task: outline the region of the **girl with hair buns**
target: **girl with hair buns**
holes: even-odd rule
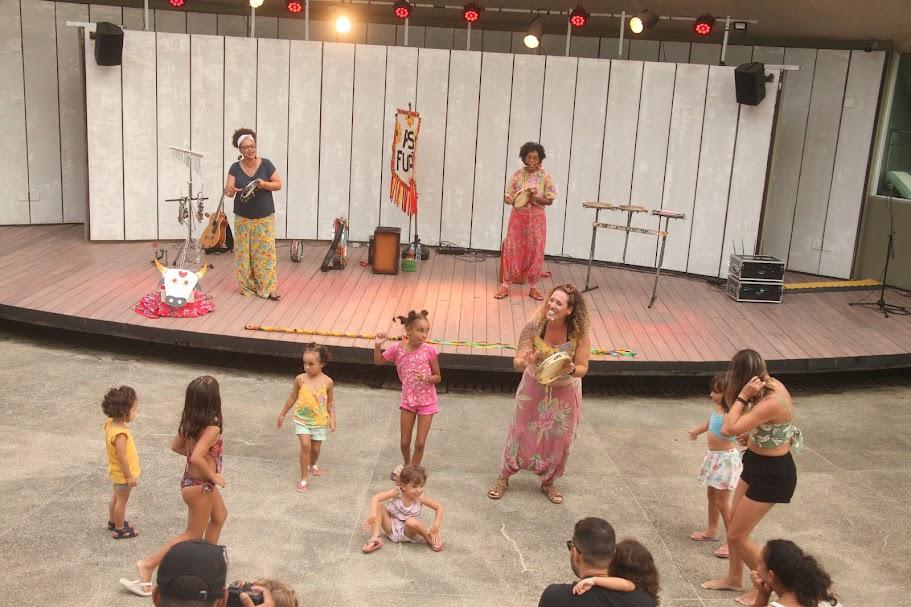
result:
[[[743,589],[742,577],[744,564],[754,570],[759,562],[759,550],[750,537],[753,530],[776,503],[789,503],[796,487],[797,473],[791,450],[800,448],[800,434],[794,423],[795,411],[791,396],[783,384],[769,375],[764,359],[755,350],[745,349],[736,353],[730,363],[725,380],[724,403],[728,408],[720,432],[729,436],[749,435],[748,448],[743,455],[743,469],[734,494],[727,533],[729,552],[728,572],[724,578],[706,581],[701,586],[706,589],[739,591]],[[757,595],[755,590],[736,599],[739,604],[752,605]]]
[[[514,368],[523,374],[517,393],[514,418],[508,430],[501,471],[496,482],[486,494],[492,499],[499,499],[507,491],[509,477],[520,469],[532,471],[540,477],[542,491],[551,502],[561,504],[564,498],[553,483],[563,475],[581,413],[581,379],[587,373],[590,353],[589,316],[582,294],[571,284],[563,284],[554,288],[522,332],[514,361]],[[544,387],[536,378],[537,366],[547,357],[559,351],[569,355],[560,378]]]
[[[241,153],[239,160],[230,166],[224,190],[224,196],[234,196],[234,229],[236,276],[242,295],[254,295],[276,301],[280,299],[277,289],[274,206],[272,192],[281,190],[282,184],[280,176],[274,165],[269,159],[258,156],[256,146],[256,132],[247,128],[240,128],[233,133],[231,142]],[[255,183],[252,195],[247,198],[242,195],[245,188]]]
[[[400,447],[404,462],[394,468],[390,476],[394,481],[403,467],[412,464],[417,466],[421,463],[433,415],[439,412],[436,385],[442,382],[437,350],[426,343],[429,333],[428,312],[411,310],[406,316],[398,316],[392,319],[404,325],[405,340],[399,340],[384,351],[380,348],[388,339],[388,333],[378,332],[375,336],[374,363],[380,365],[390,362],[395,364],[402,387],[400,406]],[[417,420],[417,428],[413,453],[411,449],[412,434]]]
[[[753,607],[827,607],[837,605],[838,601],[831,589],[832,581],[828,573],[819,565],[814,557],[805,553],[795,544],[788,540],[777,539],[768,541],[762,550],[757,567],[752,573],[752,580],[758,591]],[[776,601],[769,601],[772,591],[778,596]]]

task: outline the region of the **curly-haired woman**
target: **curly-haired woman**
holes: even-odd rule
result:
[[[273,163],[269,159],[257,156],[256,133],[249,128],[239,128],[232,135],[232,145],[240,150],[241,158],[230,166],[224,190],[225,196],[234,196],[234,222],[236,276],[241,292],[245,295],[253,294],[263,298],[278,301],[280,297],[277,292],[274,204],[272,193],[281,189],[282,183],[280,176]],[[245,200],[241,193],[250,184],[255,182],[255,188],[252,195]]]
[[[545,299],[537,287],[543,265],[546,237],[546,216],[544,208],[552,204],[558,194],[550,175],[540,166],[546,156],[543,146],[534,142],[526,142],[520,149],[519,155],[525,166],[514,172],[509,181],[504,196],[505,204],[513,206],[509,221],[507,234],[502,247],[502,283],[495,296],[498,300],[509,296],[509,284],[517,277],[524,276],[529,284],[529,296],[540,301]],[[516,208],[517,200],[528,199],[522,208]]]
[[[553,483],[563,475],[581,413],[581,378],[587,374],[590,353],[589,316],[582,294],[571,283],[555,287],[522,332],[514,361],[514,368],[523,374],[517,393],[514,418],[509,428],[502,466],[498,479],[487,495],[492,499],[500,499],[507,489],[509,477],[520,469],[532,471],[540,477],[542,491],[551,502],[559,504],[564,499]],[[570,357],[564,364],[563,373],[557,380],[544,386],[536,378],[537,365],[547,357],[559,351],[566,352]]]

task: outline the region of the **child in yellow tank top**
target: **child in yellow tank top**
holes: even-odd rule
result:
[[[335,432],[336,426],[332,379],[322,372],[329,359],[328,348],[312,342],[305,349],[303,356],[304,372],[296,377],[290,394],[278,417],[276,426],[280,429],[288,412],[294,407],[293,423],[300,443],[300,480],[296,488],[301,493],[308,491],[310,475],[320,476],[322,471],[318,464],[322,443],[327,437],[329,432]]]
[[[103,400],[102,405],[103,412],[109,417],[104,424],[106,450],[109,475],[113,485],[109,508],[109,520],[107,525],[114,539],[126,539],[136,537],[138,532],[125,520],[126,505],[132,488],[138,485],[140,470],[135,442],[127,424],[136,417],[138,403],[135,391],[130,386],[109,389]]]

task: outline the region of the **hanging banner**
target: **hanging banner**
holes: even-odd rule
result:
[[[413,216],[417,211],[418,194],[414,176],[415,172],[416,151],[421,118],[419,113],[404,109],[397,109],[392,145],[391,163],[390,200],[408,215]]]

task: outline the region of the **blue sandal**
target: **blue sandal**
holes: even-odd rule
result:
[[[112,538],[116,540],[125,539],[135,538],[138,534],[134,528],[125,525],[123,529],[114,529],[112,533]]]

